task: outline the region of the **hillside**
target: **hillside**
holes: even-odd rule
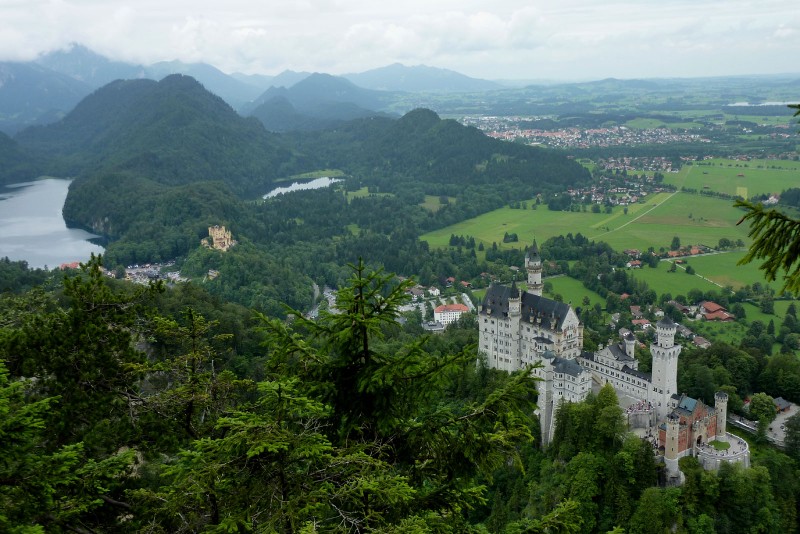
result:
[[[0,132],[0,185],[8,184],[24,180],[30,180],[35,178],[39,175],[39,170],[33,159],[31,158],[21,150],[15,141],[10,138],[4,133]]]
[[[59,175],[87,175],[101,171],[132,171],[164,185],[184,185],[200,180],[223,181],[238,195],[257,195],[266,191],[274,178],[282,174],[285,166],[293,163],[293,152],[279,146],[275,137],[264,130],[257,121],[240,117],[220,98],[207,91],[194,79],[180,75],[171,75],[158,82],[147,80],[115,81],[90,95],[59,123],[25,130],[15,137],[20,145],[34,152],[56,156],[50,172]]]
[[[181,74],[192,77],[202,84],[207,90],[219,96],[234,108],[237,109],[246,103],[256,98],[262,93],[263,89],[224,73],[215,67],[204,63],[193,63],[189,64],[178,61],[156,63],[145,68],[145,74],[148,78],[159,80],[172,74]]]
[[[382,111],[392,102],[393,94],[362,88],[343,78],[321,73],[314,73],[288,87],[271,87],[249,105],[242,108],[242,112],[247,115],[255,115],[258,108],[276,97],[282,97],[289,101],[299,114],[316,118],[327,119],[348,120],[365,116],[365,110]]]
[[[407,189],[409,183],[414,183],[428,194],[458,194],[467,186],[491,187],[493,194],[506,195],[505,184],[534,195],[549,190],[560,190],[569,185],[588,180],[590,175],[584,168],[557,152],[500,141],[486,136],[475,128],[464,126],[453,120],[443,120],[431,110],[416,109],[395,121],[385,119],[371,118],[354,121],[332,132],[304,136],[303,142],[310,152],[322,157],[329,168],[343,168],[362,177],[365,183],[375,183],[385,191],[398,191]]]

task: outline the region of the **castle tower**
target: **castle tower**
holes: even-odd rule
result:
[[[664,456],[665,463],[668,474],[673,475],[679,474],[680,470],[678,465],[679,453],[679,443],[680,419],[678,415],[674,414],[670,414],[667,418],[666,423],[666,434]]]
[[[535,239],[531,248],[526,252],[525,261],[525,267],[528,274],[528,292],[535,295],[542,296],[543,289],[542,276],[542,262]]]
[[[539,407],[539,416],[541,435],[541,443],[542,447],[546,447],[550,442],[553,434],[555,410],[554,403],[553,386],[554,374],[553,361],[555,354],[548,350],[542,354],[542,364],[541,373],[543,378],[538,385],[539,394],[537,403]]]
[[[716,427],[716,439],[719,441],[727,441],[726,430],[727,407],[728,395],[724,392],[720,391],[715,394]]]
[[[629,357],[634,358],[636,338],[630,331],[624,338],[625,346],[625,352]]]
[[[663,420],[669,412],[669,401],[672,395],[677,393],[677,363],[682,347],[673,343],[677,327],[670,317],[666,316],[656,324],[656,342],[650,345],[650,349],[652,356],[652,389],[650,393],[650,400],[655,407],[657,420]]]
[[[521,315],[521,295],[516,285],[515,279],[512,284],[508,301],[508,310],[509,316],[513,316],[515,317]]]

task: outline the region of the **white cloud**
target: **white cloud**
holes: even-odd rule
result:
[[[112,58],[145,63],[169,59],[209,62],[227,71],[276,73],[285,68],[341,73],[359,71],[397,62],[445,67],[486,78],[575,78],[668,76],[755,73],[798,70],[791,62],[800,46],[800,13],[794,0],[618,0],[610,4],[587,0],[496,0],[491,3],[479,0],[411,0],[391,3],[360,0],[300,0],[293,2],[270,0],[169,0],[1,0],[0,9],[0,60],[25,60],[76,40]]]

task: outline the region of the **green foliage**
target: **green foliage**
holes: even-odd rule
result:
[[[789,456],[796,460],[800,460],[800,415],[796,414],[787,419],[785,426],[785,441],[786,451]]]
[[[0,528],[4,531],[16,531],[21,528],[33,533],[39,528],[55,531],[81,524],[88,515],[103,505],[111,488],[119,485],[119,477],[125,475],[133,461],[133,451],[116,454],[101,460],[88,457],[81,442],[53,448],[46,423],[49,413],[57,409],[59,399],[51,397],[37,399],[31,382],[10,379],[4,363],[0,362],[0,456],[4,459],[0,463]]]
[[[134,492],[135,501],[152,511],[157,522],[169,530],[213,530],[229,524],[241,529],[295,531],[311,527],[324,530],[394,530],[409,525],[442,531],[461,531],[468,513],[486,503],[485,487],[478,481],[510,463],[520,466],[519,447],[532,439],[529,416],[532,410],[533,381],[528,372],[515,374],[494,391],[455,403],[450,391],[452,380],[474,366],[473,352],[426,352],[427,338],[400,344],[388,341],[397,334],[399,306],[406,301],[407,282],[396,284],[392,276],[368,270],[361,262],[354,267],[350,285],[339,292],[336,314],[324,312],[319,321],[309,321],[295,311],[291,330],[284,322],[262,318],[268,341],[267,379],[260,382],[252,402],[232,406],[207,435],[191,441],[174,462],[158,467],[159,486]],[[179,336],[188,346],[187,359],[196,354],[195,341],[206,348],[207,327],[196,316]],[[177,406],[186,407],[190,391],[204,383],[187,377],[184,388],[168,390],[179,393]],[[169,331],[176,327],[164,322]]]
[[[773,398],[765,393],[756,393],[751,398],[749,410],[751,418],[757,421],[763,421],[771,422],[776,418],[777,413]]]
[[[143,361],[143,354],[133,346],[139,320],[137,303],[146,297],[148,289],[128,294],[111,291],[99,269],[101,258],[94,258],[73,277],[65,277],[62,288],[67,309],[33,315],[23,322],[6,350],[12,350],[6,357],[21,374],[37,377],[37,386],[44,395],[60,397],[62,408],[53,414],[49,423],[54,441],[59,444],[82,441],[89,447],[109,452],[116,449],[128,433],[133,431],[129,412],[138,395],[133,384],[141,375],[135,366]],[[98,421],[87,414],[104,413],[106,418]]]
[[[8,292],[20,293],[28,290],[35,286],[43,284],[47,279],[48,276],[46,271],[39,269],[29,269],[27,263],[23,261],[11,261],[7,258],[0,258],[0,293],[10,293]]]
[[[800,221],[793,219],[774,209],[767,210],[760,204],[755,204],[739,199],[734,205],[745,209],[746,213],[739,222],[749,221],[750,227],[749,235],[753,240],[747,255],[738,263],[743,264],[756,260],[765,260],[759,267],[768,281],[774,281],[779,272],[784,272],[782,291],[786,291],[796,294],[800,293],[800,266],[797,262],[800,257]]]

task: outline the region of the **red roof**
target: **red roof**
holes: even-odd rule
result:
[[[435,313],[451,312],[468,312],[469,308],[463,304],[449,304],[445,305],[441,305],[434,309]]]
[[[724,307],[712,301],[703,301],[700,305],[705,309],[706,313],[714,313],[720,311],[725,311]]]
[[[723,310],[719,310],[717,311],[704,314],[705,319],[710,320],[731,321],[735,319],[735,316]]]

